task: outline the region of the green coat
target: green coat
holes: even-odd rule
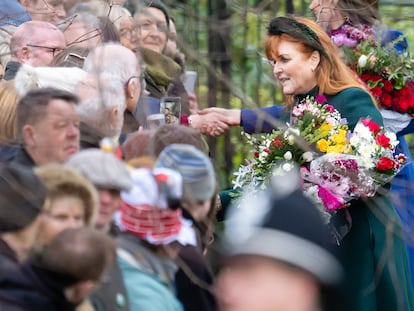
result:
[[[348,209],[352,218],[352,226],[350,232],[346,235],[337,248],[339,259],[343,265],[345,272],[344,288],[349,298],[350,310],[357,311],[379,310],[383,311],[414,310],[414,299],[412,291],[407,255],[400,222],[391,200],[388,189],[383,188],[382,194],[366,200],[355,200]],[[373,121],[382,125],[382,118],[379,112],[375,107],[368,93],[358,88],[349,88],[334,96],[327,96],[329,104],[333,105],[348,121],[350,129],[353,129],[360,118],[369,116]]]
[[[396,212],[391,202],[388,189],[382,189],[382,194],[366,200],[355,200],[348,209],[352,218],[352,226],[349,233],[344,237],[339,246],[334,246],[337,255],[344,268],[345,274],[344,281],[341,287],[350,304],[346,309],[339,306],[332,311],[342,310],[357,311],[403,311],[414,310],[414,299],[412,291],[407,255],[400,222]],[[329,104],[334,106],[348,122],[350,129],[354,128],[360,118],[369,116],[375,122],[382,125],[382,117],[374,105],[368,93],[358,88],[349,88],[333,96],[326,96]],[[221,194],[222,202],[224,206],[229,203],[227,191]],[[313,89],[310,93],[302,96],[311,95],[316,96],[319,89]]]

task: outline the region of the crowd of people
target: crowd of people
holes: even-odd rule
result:
[[[370,199],[354,199],[347,208],[336,214],[336,221],[349,224],[349,229],[339,245],[331,243],[327,228],[317,207],[302,193],[299,173],[294,170],[282,178],[274,176],[269,187],[253,197],[245,193],[240,207],[231,204],[231,192],[219,188],[205,135],[218,136],[233,126],[241,126],[246,133],[271,132],[275,127],[274,119],[289,123],[291,108],[308,95],[324,94],[353,129],[361,117],[368,117],[382,126],[383,119],[374,99],[344,62],[328,33],[346,24],[379,25],[378,2],[374,0],[313,0],[309,7],[316,17],[316,21],[301,17],[275,17],[269,22],[265,42],[265,53],[284,96],[284,103],[256,110],[212,108],[199,110],[196,95],[185,90],[185,58],[176,41],[177,35],[174,20],[165,4],[158,0],[117,1],[97,0],[8,0],[0,8],[0,195],[0,310],[132,310],[238,310],[272,310],[295,311],[333,310],[373,311],[414,310],[414,299],[411,266],[414,262],[407,232],[411,223],[400,212],[412,209],[413,192],[400,184],[411,180],[412,164],[407,166],[390,189],[385,189]],[[148,115],[164,113],[163,98],[168,96],[180,99],[179,124],[167,120],[155,128],[148,129]],[[224,230],[214,230],[219,209],[225,210]],[[403,136],[410,131],[411,123],[399,136],[403,152],[410,156]]]

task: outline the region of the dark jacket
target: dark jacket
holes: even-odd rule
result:
[[[19,262],[16,254],[3,239],[0,239],[0,276],[4,274],[19,268]]]
[[[33,167],[36,166],[35,162],[27,152],[23,146],[21,146],[16,153],[15,157],[12,160],[12,162],[21,164],[22,165],[29,167]]]
[[[179,257],[182,262],[189,268],[192,274],[191,277],[181,268],[177,271],[175,278],[177,292],[177,296],[186,311],[210,311],[217,310],[217,303],[215,297],[212,292],[213,282],[214,284],[213,274],[208,262],[202,252],[202,246],[196,247],[191,245],[187,245],[180,250]],[[200,225],[191,216],[186,210],[183,210],[183,217],[192,221],[195,229],[199,236],[204,236],[204,231]]]
[[[126,288],[123,279],[122,273],[116,260],[110,268],[101,279],[101,283],[98,289],[91,295],[89,299],[93,306],[96,311],[126,311],[130,310]]]
[[[19,269],[6,273],[0,274],[0,303],[1,309],[6,311],[21,310],[31,311],[35,310],[50,311],[74,311],[77,306],[67,301],[64,295],[64,288],[73,283],[73,280],[69,279],[63,277],[37,267],[36,265],[29,262],[23,265]]]

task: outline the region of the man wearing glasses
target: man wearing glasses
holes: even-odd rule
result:
[[[21,64],[28,64],[35,67],[48,66],[53,60],[56,55],[66,48],[65,38],[62,32],[55,26],[47,22],[39,21],[30,21],[24,23],[17,27],[10,41],[11,59],[6,66],[4,80],[13,80]]]

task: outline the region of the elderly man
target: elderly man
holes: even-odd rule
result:
[[[65,39],[63,33],[55,26],[49,23],[40,21],[30,21],[20,25],[14,32],[10,40],[11,60],[6,64],[4,80],[13,80],[21,64],[28,64],[35,67],[44,66],[48,66],[53,61],[54,57],[66,47]]]
[[[142,88],[141,84],[142,78],[142,74],[139,61],[136,55],[129,49],[119,44],[113,43],[107,43],[100,45],[90,52],[85,61],[83,69],[89,73],[96,76],[104,74],[109,74],[118,77],[124,86],[126,110],[124,129],[127,125],[128,130],[123,129],[122,133],[131,132],[138,129],[138,124],[136,117],[137,108],[141,93]]]
[[[80,102],[76,109],[81,122],[80,128],[81,134],[81,145],[82,149],[87,148],[99,148],[101,140],[106,137],[113,137],[117,138],[120,135],[124,120],[125,100],[124,87],[118,77],[112,75],[102,74],[98,76],[94,75],[89,75],[79,82],[76,87],[76,94],[80,97]]]
[[[53,162],[62,163],[79,150],[79,119],[74,108],[78,102],[78,98],[71,93],[51,88],[40,88],[28,92],[19,102],[17,108],[17,119],[19,135],[22,140],[23,144],[12,161],[28,166],[42,165]]]
[[[21,4],[25,7],[27,11],[31,16],[32,20],[39,21],[43,21],[51,23],[56,25],[66,17],[66,12],[64,6],[64,0],[19,0]]]

